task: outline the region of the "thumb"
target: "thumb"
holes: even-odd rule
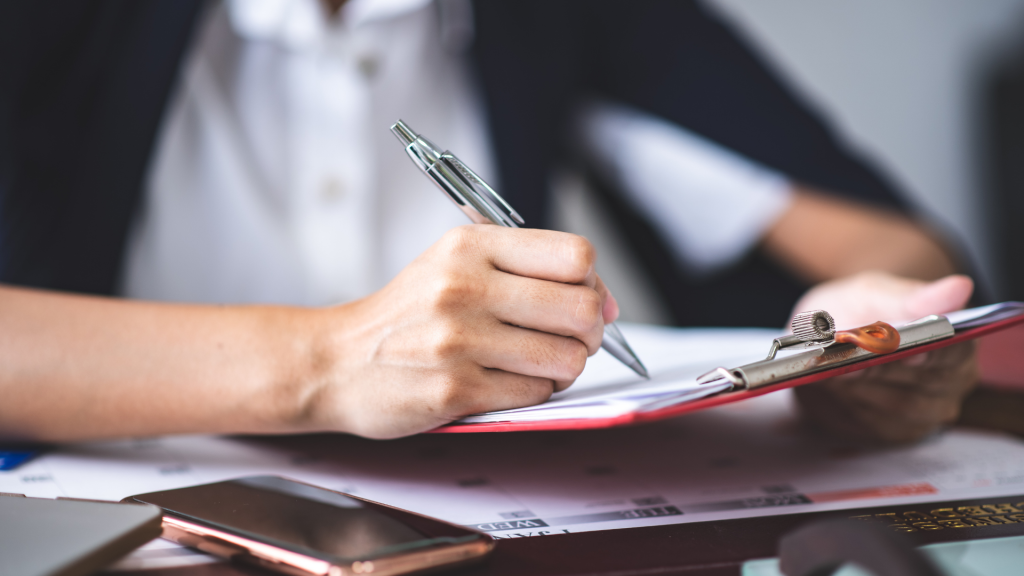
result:
[[[966,305],[970,298],[974,288],[973,280],[969,277],[964,275],[951,275],[922,286],[908,296],[905,305],[907,311],[913,318],[917,318],[933,314],[942,314],[961,309]]]

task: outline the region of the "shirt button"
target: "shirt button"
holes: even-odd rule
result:
[[[366,80],[372,80],[376,75],[379,69],[380,64],[378,59],[371,55],[364,55],[357,59],[357,67]]]
[[[324,180],[321,187],[321,195],[324,201],[329,202],[335,202],[341,199],[344,195],[344,186],[337,178],[329,177]]]

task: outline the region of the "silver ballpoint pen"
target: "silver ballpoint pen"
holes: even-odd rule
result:
[[[475,223],[487,224],[491,223],[516,229],[525,223],[521,216],[494,190],[481,178],[449,151],[443,151],[428,140],[412,131],[403,121],[399,121],[390,128],[415,164]],[[647,370],[633,351],[619,330],[613,323],[605,324],[602,344],[603,348],[642,377],[649,378]]]

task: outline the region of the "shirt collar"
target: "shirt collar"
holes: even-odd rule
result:
[[[351,29],[376,21],[394,18],[421,9],[433,0],[348,0],[341,10],[339,22],[335,23],[330,20],[320,0],[226,0],[227,10],[232,27],[237,34],[247,40],[257,40],[277,42],[291,48],[301,48],[319,43],[329,34],[332,27],[338,25]]]

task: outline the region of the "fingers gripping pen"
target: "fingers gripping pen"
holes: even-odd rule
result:
[[[428,140],[412,131],[403,121],[399,121],[390,128],[403,145],[410,158],[474,223],[491,223],[507,227],[518,228],[525,223],[521,216],[487,183],[449,151],[443,151]],[[602,348],[643,377],[649,377],[646,369],[615,325],[611,323],[605,325]]]

